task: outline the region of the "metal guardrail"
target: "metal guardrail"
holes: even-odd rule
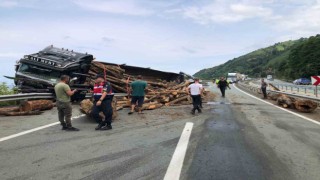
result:
[[[271,84],[272,84],[276,87],[281,90],[286,90],[284,91],[291,93],[291,91],[294,95],[294,92],[301,94],[305,94],[314,95],[315,97],[319,97],[320,95],[320,88],[316,88],[316,86],[310,85],[299,85],[287,83],[281,83],[270,81],[267,82]],[[252,83],[258,86],[260,85],[260,82],[258,81],[253,81]]]
[[[5,95],[0,96],[0,102],[11,101],[25,100],[38,99],[53,99],[56,97],[51,93],[25,93],[21,94]],[[127,96],[127,94],[125,93],[115,93],[115,96],[121,96],[119,97]],[[92,98],[92,93],[87,93],[85,97],[87,99]]]
[[[289,96],[294,97],[300,98],[307,99],[314,101],[318,103],[318,106],[320,106],[320,98],[307,96],[303,95],[294,94],[286,92],[270,90],[267,90],[267,92],[279,93],[280,94],[285,94]],[[253,92],[257,93],[261,93],[261,89],[256,87],[255,87],[245,84],[239,82],[237,85],[241,86]]]
[[[4,95],[0,96],[0,102],[9,101],[23,100],[34,99],[53,99],[54,97],[55,96],[51,93],[26,93],[24,94],[18,94],[8,95]]]

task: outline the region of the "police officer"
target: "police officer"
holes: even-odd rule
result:
[[[98,126],[94,129],[99,130],[111,130],[112,128],[112,124],[111,126],[112,120],[113,111],[112,106],[112,101],[114,94],[110,83],[109,82],[105,82],[104,77],[103,75],[97,75],[96,77],[95,84],[93,90],[93,95],[94,101],[92,111],[92,115],[98,124]],[[99,114],[100,111],[102,111],[106,119],[102,120]]]
[[[220,89],[222,96],[223,97],[225,97],[225,91],[227,87],[230,89],[231,89],[229,85],[229,82],[224,78],[226,77],[221,77],[217,84],[219,89]]]

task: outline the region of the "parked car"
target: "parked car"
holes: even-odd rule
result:
[[[293,81],[294,84],[299,85],[311,85],[311,80],[310,80],[306,78],[299,78],[301,79],[297,79]]]

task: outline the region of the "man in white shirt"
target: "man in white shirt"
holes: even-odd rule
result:
[[[187,91],[188,95],[191,95],[193,102],[193,108],[191,112],[193,114],[195,114],[195,112],[197,109],[199,114],[200,113],[202,112],[200,108],[201,102],[201,95],[203,90],[203,86],[199,83],[199,79],[197,78],[195,78],[194,81],[194,83],[188,86]]]

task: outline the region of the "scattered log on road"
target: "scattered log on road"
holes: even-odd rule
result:
[[[289,108],[293,107],[293,99],[286,95],[282,94],[277,98],[277,104],[285,108]]]
[[[27,111],[11,112],[5,112],[1,115],[10,116],[19,116],[34,115],[39,115],[43,113],[43,111],[35,110],[37,111]]]
[[[89,116],[91,116],[92,109],[93,105],[93,102],[91,100],[87,99],[80,101],[80,111],[85,114]],[[113,115],[112,119],[116,119],[118,115],[117,111],[123,108],[123,105],[118,106],[117,103],[116,99],[114,98],[112,103],[113,111]],[[101,111],[99,114],[102,119],[106,118],[105,117],[103,113]]]
[[[277,101],[277,100],[282,94],[270,92],[269,94],[268,92],[268,98],[272,100]]]
[[[0,108],[0,115],[4,115],[8,113],[6,112],[16,112],[20,111],[20,107],[16,106],[12,107],[6,107]]]
[[[310,100],[305,100],[299,99],[295,101],[294,104],[295,107],[298,111],[306,113],[310,113],[314,111],[318,106],[319,105],[315,102]]]
[[[25,112],[38,110],[40,111],[45,110],[49,110],[53,108],[54,106],[53,101],[49,100],[34,100],[32,101],[25,101],[21,103],[20,107],[20,111],[25,111]]]

